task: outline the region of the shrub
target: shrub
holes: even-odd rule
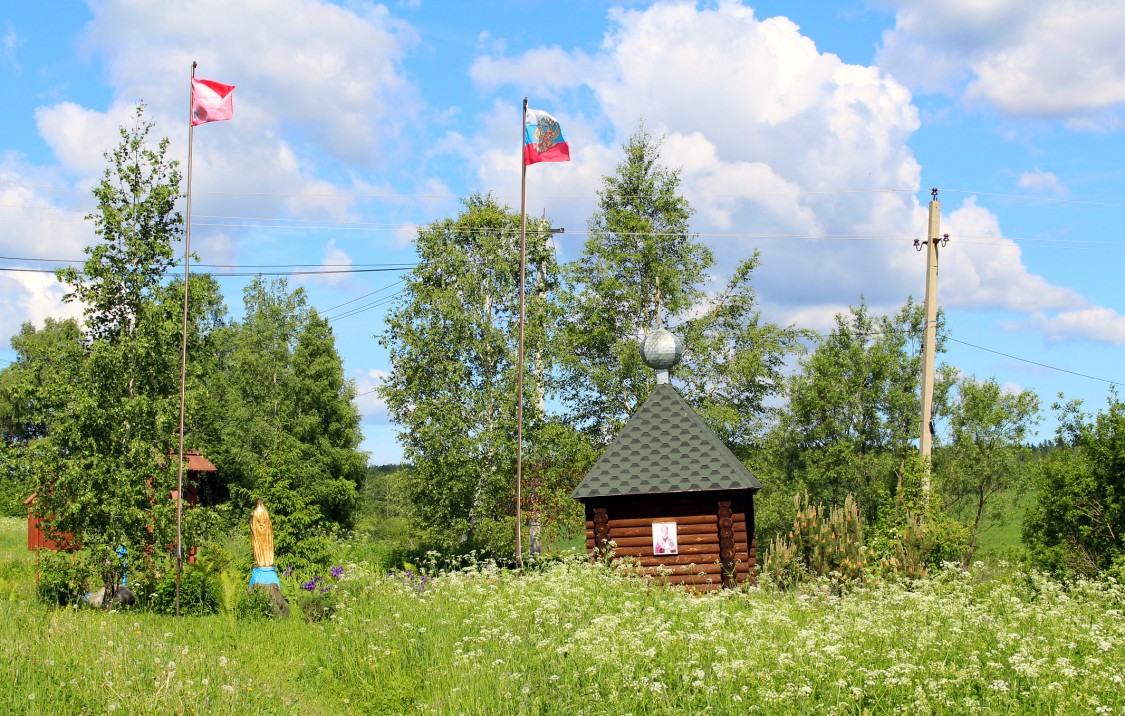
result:
[[[1077,402],[1060,406],[1057,442],[1066,446],[1052,452],[1038,465],[1036,501],[1026,514],[1022,536],[1036,564],[1059,575],[1093,575],[1112,566],[1125,555],[1125,504],[1121,498],[1125,493],[1125,405],[1115,393],[1111,393],[1106,408],[1091,417],[1080,410]]]
[[[337,603],[337,599],[333,590],[326,591],[314,590],[299,592],[296,598],[297,603],[306,620],[312,624],[330,616]]]
[[[807,493],[794,495],[795,516],[788,537],[776,536],[770,546],[766,570],[777,586],[792,586],[806,574],[813,577],[828,576],[834,573],[845,581],[862,580],[867,562],[867,550],[864,546],[862,519],[853,496],[848,494],[843,505],[826,512],[823,506],[810,504]]]
[[[202,569],[186,566],[181,577],[180,592],[180,615],[200,616],[218,613],[221,609],[221,587],[217,579]],[[146,590],[147,601],[145,603],[153,612],[172,615],[175,611],[175,572],[173,568],[151,584],[151,591]]]
[[[804,575],[804,569],[800,560],[797,556],[797,549],[795,545],[779,533],[770,543],[765,556],[763,574],[765,581],[778,588],[787,589],[795,588]]]
[[[43,550],[40,554],[40,575],[37,593],[40,601],[51,606],[63,606],[78,603],[90,589],[91,585],[97,581],[97,571],[81,553],[72,553]]]
[[[256,620],[263,620],[280,619],[281,615],[273,608],[268,594],[264,589],[251,588],[241,592],[234,604],[232,611],[236,619],[249,621]]]
[[[924,488],[925,464],[916,456],[912,456],[901,464],[894,500],[885,506],[870,544],[873,553],[879,556],[880,568],[889,576],[917,579],[924,578],[935,568],[946,562],[958,562],[968,555],[972,530],[970,526],[952,517],[938,505],[933,493],[926,495]]]

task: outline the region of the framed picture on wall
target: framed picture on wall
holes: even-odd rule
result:
[[[652,524],[653,544],[653,553],[656,555],[674,555],[678,554],[678,545],[677,526],[675,522],[655,522]]]

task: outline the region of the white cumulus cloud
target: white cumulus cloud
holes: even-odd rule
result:
[[[1080,340],[1117,345],[1125,345],[1125,317],[1112,309],[1099,306],[1092,306],[1076,310],[1060,312],[1054,315],[1037,314],[1025,323],[1011,326],[1013,328],[1031,329],[1040,332],[1048,341],[1061,342]]]
[[[1032,171],[1022,173],[1017,182],[1019,187],[1040,194],[1048,194],[1058,196],[1066,196],[1068,192],[1054,173],[1037,169]]]
[[[936,3],[919,0],[897,0],[896,27],[886,32],[875,62],[916,91],[962,92],[968,101],[988,103],[1011,115],[1077,117],[1104,111],[1119,112],[1125,100],[1125,45],[1119,40],[1125,30],[1125,4],[1100,0],[958,0]]]
[[[664,138],[663,163],[681,171],[682,189],[697,211],[692,227],[714,248],[720,273],[757,248],[763,256],[754,283],[773,316],[812,326],[827,326],[833,313],[864,297],[870,306],[889,309],[923,293],[925,264],[912,245],[926,230],[926,210],[916,198],[922,171],[907,143],[919,125],[918,112],[906,87],[879,68],[849,64],[819,49],[785,18],[760,19],[744,4],[729,1],[702,8],[693,3],[664,3],[641,10],[612,9],[611,26],[596,54],[549,47],[509,57],[483,56],[473,65],[472,76],[481,87],[535,83],[564,127],[573,152],[570,165],[531,166],[528,173],[529,210],[539,211],[538,195],[555,221],[580,230],[595,205],[590,195],[621,158],[619,145],[645,116],[648,128]],[[1028,311],[1072,309],[1085,304],[1079,294],[1029,272],[1013,242],[1004,238],[994,215],[971,200],[949,215],[945,231],[983,237],[1000,247],[958,243],[943,254],[942,298],[962,307]],[[472,142],[482,184],[518,197],[518,179],[510,137],[511,107],[497,104],[482,120],[482,133]],[[569,117],[567,97],[576,92],[594,93],[598,112]],[[559,239],[574,256],[581,248],[573,236]],[[586,201],[552,200],[549,196],[586,196]]]

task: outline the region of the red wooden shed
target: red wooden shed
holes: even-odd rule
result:
[[[68,550],[72,549],[73,536],[69,534],[60,535],[57,540],[51,540],[40,526],[41,519],[33,514],[33,505],[39,494],[33,492],[23,503],[27,509],[27,526],[28,550],[35,551],[42,549],[53,550]]]
[[[188,506],[195,506],[201,504],[208,506],[215,504],[215,496],[220,487],[214,477],[217,469],[212,463],[197,452],[184,452],[185,466],[185,501]],[[28,523],[28,549],[32,551],[41,549],[52,550],[71,550],[70,541],[74,538],[70,535],[64,534],[57,540],[49,539],[40,526],[40,519],[33,514],[33,505],[38,493],[33,493],[23,503],[27,507]],[[174,502],[176,498],[176,490],[171,490],[170,497]]]

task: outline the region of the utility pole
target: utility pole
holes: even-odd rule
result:
[[[938,304],[937,294],[938,276],[938,251],[939,243],[943,246],[948,243],[948,234],[939,236],[940,224],[940,204],[937,199],[938,189],[933,187],[929,211],[928,228],[925,241],[914,240],[915,248],[920,252],[923,246],[927,246],[927,267],[924,310],[925,318],[921,383],[922,392],[921,399],[920,438],[919,442],[923,473],[922,478],[923,494],[928,501],[931,489],[931,476],[930,460],[932,451],[933,433],[932,415],[935,374],[936,327]]]

